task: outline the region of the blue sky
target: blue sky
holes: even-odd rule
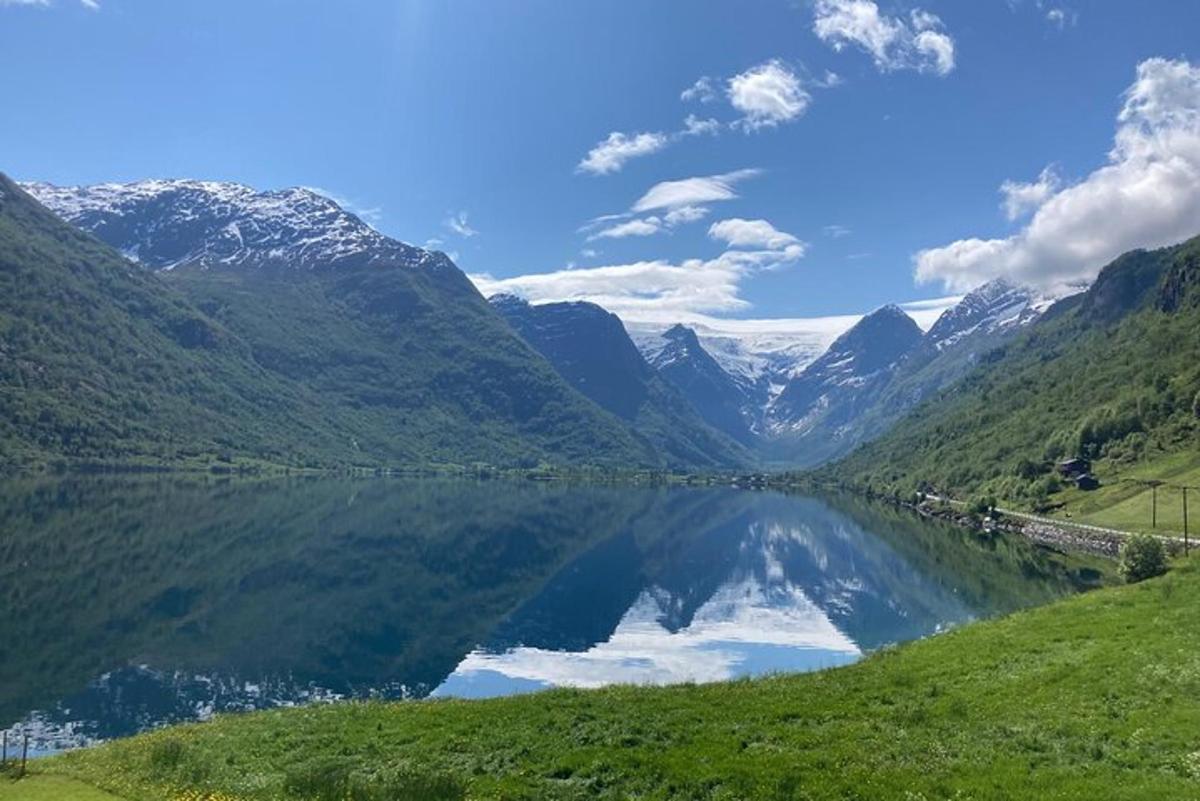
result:
[[[1199,4],[1172,1],[927,0],[917,3],[862,0],[678,0],[578,3],[555,0],[452,0],[419,2],[280,0],[0,0],[0,78],[4,99],[0,169],[20,179],[72,184],[172,176],[232,180],[267,189],[303,184],[333,194],[391,236],[445,250],[487,290],[516,290],[536,299],[590,297],[630,317],[803,317],[862,312],[883,304],[954,294],[1000,275],[1058,291],[1085,281],[1116,252],[1200,232],[1200,149]]]

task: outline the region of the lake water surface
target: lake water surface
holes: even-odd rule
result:
[[[722,488],[638,488],[495,481],[302,479],[243,481],[161,478],[91,478],[8,482],[0,487],[0,724],[13,741],[28,732],[35,753],[46,753],[220,712],[352,698],[497,695],[561,686],[706,681],[844,665],[881,646],[930,635],[965,622],[1052,600],[1098,583],[1094,560],[1060,554],[1014,539],[966,532],[844,497],[816,498]]]

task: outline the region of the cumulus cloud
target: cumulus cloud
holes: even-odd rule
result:
[[[1052,167],[1046,167],[1033,182],[1019,182],[1008,180],[1001,185],[1000,192],[1003,197],[1002,206],[1008,219],[1014,221],[1039,208],[1061,188],[1061,179]]]
[[[955,45],[938,16],[920,9],[913,10],[907,18],[883,14],[874,0],[815,0],[813,31],[820,39],[839,51],[848,46],[854,46],[870,54],[879,70],[886,71],[909,69],[947,76],[955,67]]]
[[[760,169],[744,169],[728,173],[658,183],[649,189],[633,206],[633,211],[639,213],[663,209],[669,209],[734,199],[738,196],[734,187],[740,182],[762,174]]]
[[[671,137],[662,133],[638,133],[630,135],[619,132],[611,132],[608,137],[593,147],[577,166],[577,171],[600,175],[608,174],[620,171],[628,161],[660,151],[668,145]]]
[[[811,102],[811,95],[806,91],[797,75],[779,60],[773,60],[752,68],[729,79],[726,92],[730,104],[743,115],[736,124],[747,130],[756,130],[766,127],[772,127],[798,118],[805,112]]]
[[[777,230],[770,222],[762,219],[750,220],[739,218],[729,218],[712,223],[708,231],[709,238],[721,241],[734,248],[756,247],[772,250],[782,250],[792,245],[802,244],[798,238],[791,234]]]
[[[460,236],[466,238],[470,238],[478,235],[478,231],[472,228],[468,222],[468,215],[466,211],[461,211],[456,214],[453,214],[446,219],[443,224],[447,229]]]
[[[1105,164],[1080,181],[1049,196],[1022,230],[1010,237],[994,239],[969,238],[916,254],[916,278],[921,281],[938,281],[955,290],[965,290],[998,276],[1052,290],[1061,290],[1091,281],[1105,264],[1128,250],[1169,245],[1200,233],[1200,68],[1187,61],[1153,58],[1139,63],[1135,82],[1127,89],[1118,118],[1114,145]]]

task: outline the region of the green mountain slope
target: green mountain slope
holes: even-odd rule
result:
[[[927,486],[957,494],[988,492],[1012,502],[1042,505],[1060,488],[1052,467],[1061,457],[1080,455],[1099,461],[1096,468],[1102,480],[1116,470],[1167,455],[1195,451],[1200,444],[1200,296],[1200,242],[1198,238],[1174,247],[1125,255],[1106,268],[1088,293],[1062,302],[1021,337],[982,356],[980,366],[960,382],[920,406],[887,434],[816,474],[820,477],[883,491],[908,491]]]
[[[157,274],[131,264],[97,240],[64,223],[0,175],[0,466],[57,461],[171,463],[261,459],[289,465],[336,466],[485,461],[512,466],[537,463],[658,464],[658,456],[612,417],[565,384],[546,361],[510,330],[445,257],[417,267],[373,263],[340,265],[337,269],[296,271],[181,268]]]

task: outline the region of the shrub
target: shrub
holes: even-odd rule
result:
[[[989,515],[996,506],[996,501],[994,497],[988,496],[976,496],[969,501],[967,507],[967,512],[972,515],[983,516]]]
[[[1122,577],[1129,583],[1133,583],[1164,574],[1167,570],[1167,557],[1166,550],[1161,540],[1154,536],[1142,534],[1134,534],[1129,537],[1121,548],[1118,569]]]

